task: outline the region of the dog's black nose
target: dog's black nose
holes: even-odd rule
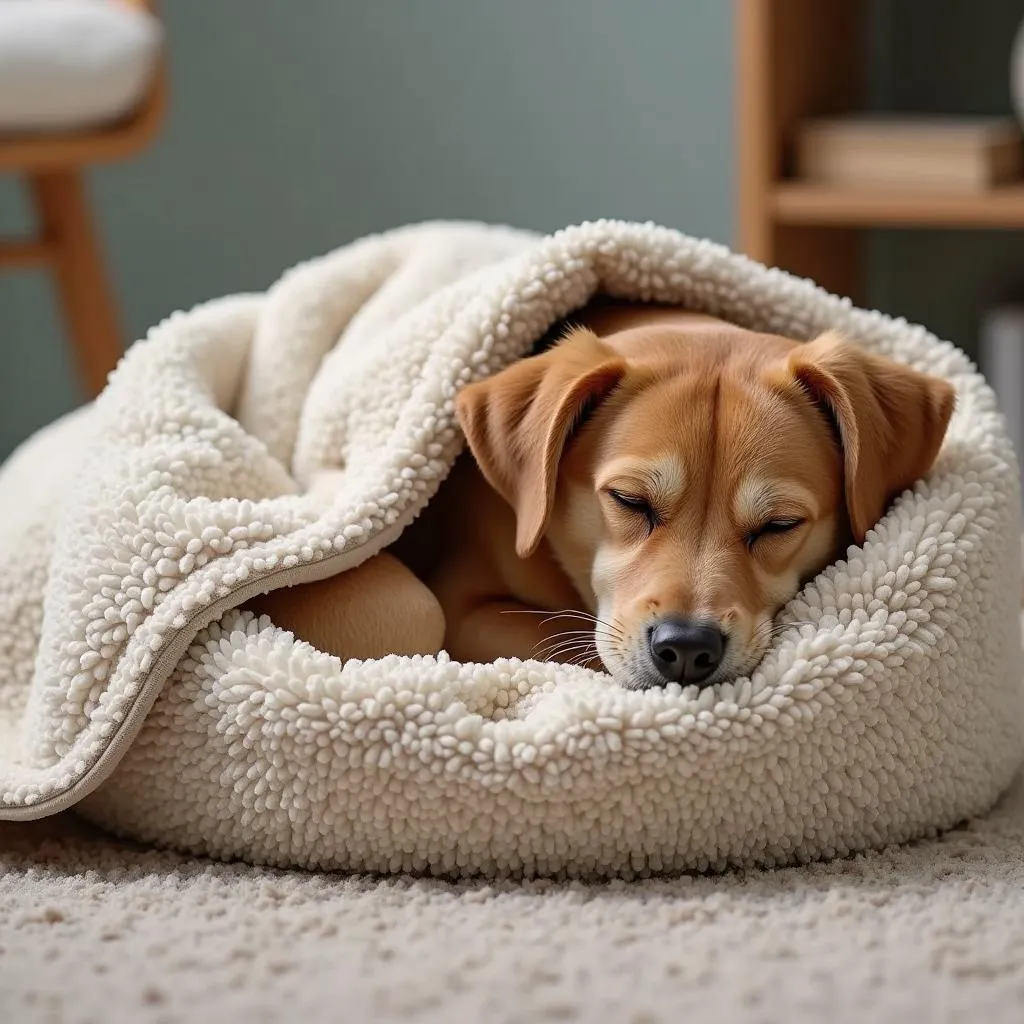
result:
[[[725,645],[725,638],[720,630],[713,625],[669,619],[655,625],[649,634],[649,647],[652,660],[658,672],[666,682],[676,682],[685,686],[699,684],[711,677],[722,661]]]

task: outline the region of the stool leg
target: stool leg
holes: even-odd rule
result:
[[[51,248],[58,295],[80,379],[90,399],[100,392],[123,351],[114,299],[103,263],[85,192],[82,172],[77,169],[60,169],[35,173],[30,176],[31,190],[44,241]]]

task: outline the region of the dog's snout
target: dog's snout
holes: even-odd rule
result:
[[[720,630],[711,624],[670,619],[661,621],[652,628],[649,635],[650,656],[659,675],[667,682],[675,682],[684,685],[697,685],[709,679],[720,665],[724,654],[725,638]]]

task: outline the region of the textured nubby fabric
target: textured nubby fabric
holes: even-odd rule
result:
[[[918,327],[873,313],[708,243],[656,226],[599,221],[546,237],[477,225],[427,224],[371,238],[291,270],[264,295],[226,298],[170,318],[131,350],[95,407],[43,432],[10,460],[0,484],[0,817],[36,818],[77,802],[81,813],[121,834],[190,851],[280,865],[450,874],[607,876],[804,861],[923,836],[986,810],[1007,787],[1022,757],[1018,469],[992,394],[961,353]],[[521,358],[548,328],[598,292],[676,303],[803,340],[835,328],[865,347],[953,381],[959,405],[931,476],[900,497],[860,547],[807,586],[782,615],[792,623],[750,678],[705,690],[625,691],[605,675],[542,663],[456,664],[446,656],[343,663],[236,608],[257,591],[345,571],[393,540],[436,491],[462,444],[452,404],[459,387]]]
[[[0,1015],[7,1024],[335,1024],[339,1021],[380,1024],[868,1024],[1019,1024],[1024,1018],[1024,786],[1019,779],[991,815],[936,838],[800,867],[626,882],[436,880],[307,873],[191,859],[106,838],[61,815],[44,821],[0,824]]]

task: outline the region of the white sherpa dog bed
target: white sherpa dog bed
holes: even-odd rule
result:
[[[803,860],[911,839],[987,810],[1007,785],[1023,752],[1018,469],[991,392],[960,352],[918,327],[861,310],[800,280],[730,254],[721,247],[654,226],[601,222],[544,237],[474,225],[430,224],[362,241],[290,271],[266,295],[226,298],[169,319],[131,350],[96,406],[44,431],[14,456],[0,477],[0,818],[32,818],[72,806],[105,826],[147,842],[274,864],[363,870],[594,876]],[[347,570],[392,541],[433,495],[462,444],[452,413],[459,386],[504,367],[597,291],[684,304],[756,328],[805,339],[834,327],[870,349],[948,378],[958,390],[958,409],[931,477],[900,498],[863,544],[809,585],[782,616],[816,623],[786,630],[751,678],[705,690],[626,692],[605,675],[543,663],[455,664],[446,657],[344,663],[235,608],[259,591]]]

